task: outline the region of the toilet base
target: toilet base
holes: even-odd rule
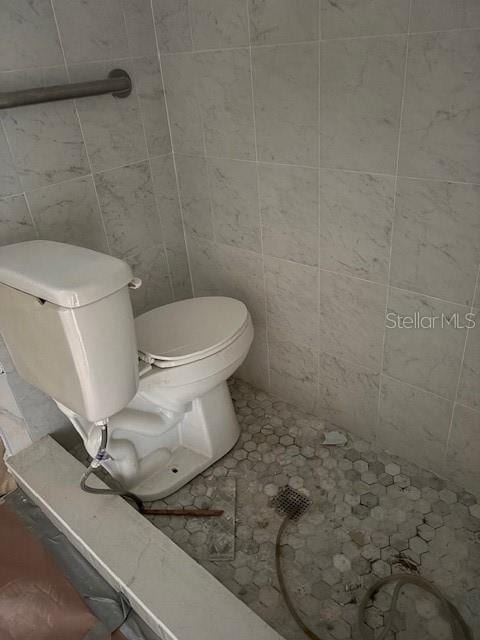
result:
[[[123,461],[107,460],[102,463],[108,472],[132,493],[145,501],[152,501],[163,498],[175,492],[226,454],[236,443],[240,434],[240,429],[226,382],[222,382],[213,389],[201,397],[193,400],[188,410],[177,423],[162,432],[162,418],[158,415],[158,424],[155,425],[156,416],[149,415],[152,421],[146,426],[135,425],[135,429],[128,433],[125,428],[125,418],[122,412],[111,418],[109,425],[109,441],[114,449],[116,443],[125,442],[127,437],[133,445],[132,450],[144,451],[143,457],[137,457],[135,473],[126,478],[121,468]],[[127,408],[130,426],[135,418],[135,412]],[[149,446],[149,450],[145,452],[145,446]]]

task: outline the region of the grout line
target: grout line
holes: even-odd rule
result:
[[[466,31],[479,31],[480,27],[470,27],[446,29],[419,31],[411,31],[412,8],[410,7],[407,31],[387,33],[364,35],[349,36],[333,38],[321,38],[319,42],[334,42],[355,40],[362,39],[360,40],[380,38],[389,38],[397,36],[411,36],[426,35]]]
[[[453,398],[449,398],[441,395],[437,393],[406,381],[383,372],[380,372],[380,380],[382,377],[399,383],[422,392],[423,393],[430,395],[449,403],[451,403],[453,408],[454,402]]]
[[[97,189],[91,160],[87,145],[85,136],[76,101],[77,100],[72,100],[73,107],[81,135],[89,168],[97,204],[100,218],[105,238],[106,246],[111,255],[112,251],[108,234]],[[68,81],[71,81],[70,72],[66,57],[58,21],[55,11],[53,0],[50,1],[54,20],[61,49]]]
[[[431,35],[445,33],[480,31],[480,27],[458,27],[453,29],[441,29],[430,31],[412,31],[408,33],[404,31],[396,33],[382,33],[363,36],[349,36],[342,38],[319,38],[315,40],[293,40],[290,42],[274,42],[270,44],[246,43],[243,45],[237,45],[233,47],[216,47],[212,49],[185,49],[178,51],[162,51],[161,55],[166,56],[182,55],[200,53],[210,53],[218,51],[229,51],[241,49],[259,49],[269,47],[286,47],[294,45],[309,44],[315,44],[325,42],[340,42],[344,40],[363,40],[377,38],[390,38],[394,36],[403,36],[408,35],[412,36],[427,35]],[[118,62],[130,60],[139,60],[143,58],[147,58],[150,56],[132,56],[129,58],[123,57],[116,58],[96,58],[93,60],[86,60],[67,63],[71,67],[82,65],[103,63],[110,62]],[[37,71],[43,68],[54,68],[60,65],[42,65],[37,67],[18,67],[14,69],[7,69],[0,72],[0,75],[6,73],[18,73],[28,71]],[[158,46],[156,51],[160,54],[160,50]]]
[[[34,229],[37,238],[40,238],[40,236],[37,225],[32,212],[30,202],[26,191],[24,194],[23,194],[27,209]]]
[[[192,273],[192,269],[184,218],[183,210],[180,193],[177,165],[173,145],[173,140],[171,122],[168,104],[167,93],[161,55],[158,41],[153,4],[153,0],[150,0],[150,11],[152,20],[155,39],[156,50],[156,54],[159,66],[162,85],[164,93],[165,105],[167,122],[170,138],[170,142],[172,150],[172,162],[175,178],[177,196],[177,200],[181,221],[188,269],[192,294],[195,298],[195,288]]]
[[[347,173],[395,178],[396,176],[395,172],[393,173],[373,171],[366,169],[360,170],[338,167],[309,165],[288,163],[263,160],[252,160],[230,156],[223,156],[212,154],[205,154],[206,158],[218,160],[228,160],[232,161],[252,164],[257,163],[261,165],[272,166],[280,166],[301,168],[319,171],[329,171],[343,173]],[[435,182],[464,185],[469,186],[480,186],[480,182],[455,180],[447,177],[427,177],[411,176],[399,173],[397,178],[425,182]],[[205,157],[191,153],[176,152],[177,155],[191,157]]]
[[[348,173],[392,178],[396,178],[394,174],[378,173],[366,170],[364,171],[326,167],[316,167],[309,165],[300,165],[263,161],[248,160],[241,158],[232,158],[224,156],[218,156],[209,154],[205,158],[215,160],[228,160],[234,162],[272,166],[304,168],[314,171],[332,171],[342,173]],[[447,178],[429,178],[406,176],[399,174],[397,178],[423,182],[437,182],[445,184],[455,184],[467,186],[480,187],[480,183],[472,182],[455,181]],[[105,169],[95,171],[93,175],[105,173],[144,162],[150,159],[165,157],[174,154],[170,151],[163,154],[156,154],[152,156],[124,164]],[[93,173],[89,172],[82,175],[55,182],[51,184],[27,190],[30,192],[58,185],[92,175]],[[24,191],[19,191],[4,196],[0,196],[1,199],[22,195]],[[176,152],[176,156],[196,157],[201,158],[204,156],[199,156]],[[345,273],[348,277],[363,279],[356,276]],[[338,273],[342,272],[332,270],[332,272]],[[325,267],[324,271],[329,271]],[[7,137],[4,131],[5,139]],[[379,282],[370,280],[370,282]]]
[[[203,153],[203,158],[205,161],[206,175],[208,191],[208,199],[210,223],[212,230],[214,243],[217,244],[217,237],[216,220],[214,215],[212,197],[212,191],[211,168],[207,152],[206,137],[205,132],[204,119],[201,112],[199,103],[195,95],[195,89],[194,92],[194,99],[196,107],[196,111],[198,116],[201,128],[201,132]],[[189,27],[190,31],[190,36],[192,44],[192,49],[194,49],[194,41],[192,23],[192,5],[191,0],[187,0],[188,4]]]
[[[457,306],[463,309],[471,307],[473,303],[473,299],[471,304],[463,304],[459,302],[453,301],[446,299],[437,297],[424,293],[404,288],[389,284],[388,287],[391,290],[399,291],[405,293],[416,296],[425,298],[429,300],[432,300],[451,305]]]
[[[166,245],[164,227],[161,216],[154,185],[152,166],[150,160],[150,155],[145,124],[145,119],[141,103],[139,94],[136,87],[137,79],[137,70],[133,62],[132,67],[133,74],[132,91],[135,96],[141,125],[143,134],[146,157],[146,161],[148,165],[148,169],[152,190],[153,199],[157,217],[159,221],[164,256],[166,263],[172,301],[175,300],[175,294],[171,269]],[[130,57],[128,62],[132,61],[131,39],[129,33],[128,24],[123,6],[120,6],[127,40],[127,45]]]
[[[375,428],[373,434],[375,442],[378,438],[380,423],[380,412],[382,393],[384,371],[385,351],[387,333],[386,320],[390,297],[391,268],[393,248],[393,241],[395,220],[399,162],[401,143],[403,117],[404,113],[407,78],[410,28],[413,10],[413,0],[409,1],[409,9],[407,35],[405,44],[402,92],[399,116],[395,165],[395,171],[392,219],[392,225],[390,233],[390,241],[388,267],[386,299],[385,304],[383,333],[380,364],[380,372],[376,421]]]
[[[192,5],[191,0],[187,0],[188,25],[189,29],[190,38],[192,51],[194,50],[194,43],[193,32],[192,21],[193,23],[192,16]]]
[[[97,171],[94,172],[90,171],[84,174],[45,185],[28,189],[28,193],[39,191],[46,189],[53,188],[59,185],[83,179],[87,177],[102,174],[143,163],[148,161],[150,158],[143,158],[143,159],[110,168]],[[0,200],[1,200],[21,195],[23,195],[24,191],[20,191],[3,196],[0,196]],[[166,157],[172,155],[171,151],[164,154],[160,154],[151,156],[151,159]]]
[[[281,47],[318,44],[322,43],[339,42],[357,40],[363,40],[424,35],[431,35],[447,33],[480,31],[480,27],[470,27],[424,31],[410,31],[410,24],[407,31],[362,35],[328,38],[322,38],[307,40],[266,43],[248,43],[227,47],[215,47],[211,48],[195,49],[194,46],[191,24],[189,26],[191,34],[192,48],[175,51],[162,52],[162,55],[170,56],[179,55],[191,55],[227,51]],[[409,15],[409,23],[410,23],[411,15]]]
[[[248,48],[249,54],[250,76],[250,83],[252,106],[252,110],[255,156],[256,193],[259,224],[261,257],[262,263],[265,324],[265,338],[267,365],[266,369],[267,383],[267,392],[271,387],[270,347],[269,334],[269,323],[267,293],[267,284],[263,230],[263,221],[260,200],[260,183],[258,153],[257,126],[255,108],[254,75],[254,69],[251,43]],[[251,28],[249,6],[249,0],[245,0],[248,36],[249,42],[251,42]]]
[[[445,464],[447,460],[449,446],[453,429],[453,422],[456,403],[459,404],[458,399],[464,364],[468,341],[470,333],[470,328],[466,328],[465,337],[461,359],[454,400],[449,426],[446,442],[445,457]],[[470,307],[470,312],[473,313],[475,309],[475,299],[480,286],[480,267],[478,267],[475,285],[472,299],[472,303]]]
[[[124,57],[124,56],[112,58],[98,59],[67,63],[64,53],[63,58],[66,64],[71,68],[85,65],[96,64],[114,63],[148,58],[148,56],[138,56]],[[5,74],[15,73],[38,72],[45,70],[58,68],[63,66],[60,64],[50,64],[46,65],[42,65],[34,67],[27,67],[11,69],[0,71],[0,77]],[[57,22],[54,15],[54,20],[57,26]],[[60,32],[58,25],[57,27],[57,32]],[[61,44],[60,45],[63,53],[63,48]]]

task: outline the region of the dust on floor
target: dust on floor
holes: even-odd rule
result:
[[[305,619],[324,640],[358,639],[355,622],[358,601],[365,590],[380,577],[403,570],[417,573],[436,583],[458,607],[472,628],[475,637],[480,637],[480,505],[473,495],[402,459],[385,454],[370,444],[350,435],[346,447],[327,447],[323,445],[324,427],[318,419],[242,382],[233,381],[231,390],[242,431],[240,440],[230,453],[178,492],[152,506],[216,507],[214,487],[220,478],[233,478],[236,483],[236,527],[234,560],[212,562],[207,558],[211,523],[198,519],[153,517],[154,523],[288,640],[304,640],[305,636],[293,623],[279,593],[274,560],[274,542],[281,520],[272,507],[271,501],[281,487],[289,485],[309,496],[313,504],[300,520],[289,525],[285,535],[284,564],[291,595]],[[451,640],[449,628],[439,613],[437,603],[415,587],[408,587],[401,597],[391,640]],[[368,612],[368,622],[373,638],[381,628],[391,600],[391,588],[378,595]]]

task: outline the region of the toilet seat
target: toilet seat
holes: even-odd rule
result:
[[[136,318],[135,323],[138,347],[141,359],[155,366],[162,368],[176,367],[203,359],[227,347],[241,335],[249,325],[249,314],[245,305],[240,301],[225,297],[216,296],[195,298],[172,303],[152,310]]]

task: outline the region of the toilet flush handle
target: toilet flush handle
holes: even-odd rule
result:
[[[133,277],[129,283],[128,282],[128,287],[131,289],[136,289],[140,288],[142,284],[142,280],[141,279],[137,277]]]

